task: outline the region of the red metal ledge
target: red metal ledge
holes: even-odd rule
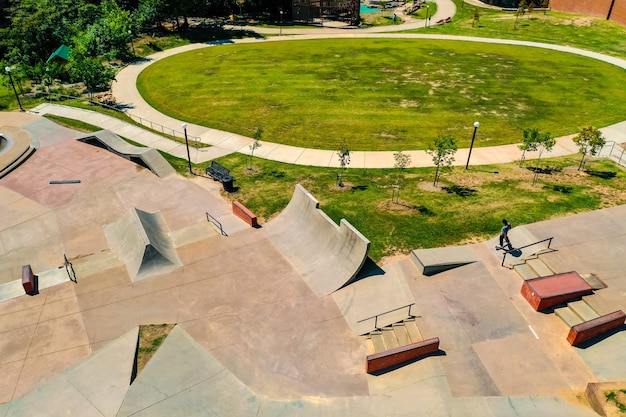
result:
[[[575,346],[619,327],[625,324],[626,315],[623,311],[619,310],[579,324],[572,327],[571,328],[567,338],[568,342],[572,345]]]
[[[242,219],[252,227],[258,227],[257,217],[253,213],[240,203],[237,201],[232,202],[232,209],[234,214],[238,217]]]
[[[420,357],[429,354],[436,353],[439,349],[439,338],[433,338],[418,342],[377,353],[367,356],[366,361],[367,361],[366,368],[367,373],[372,373],[386,369]]]

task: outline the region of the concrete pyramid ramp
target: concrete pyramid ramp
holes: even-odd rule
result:
[[[258,414],[260,400],[188,334],[177,325],[167,337],[163,343],[132,384],[117,415],[118,417],[135,416],[165,417],[178,416],[192,417],[197,416],[254,416]]]
[[[133,208],[117,222],[103,226],[107,239],[119,258],[125,263],[130,277],[134,281],[142,279],[148,276],[171,271],[182,264],[174,246],[164,219],[160,211],[150,213]]]
[[[74,367],[59,375],[42,387],[35,390],[23,397],[10,403],[6,412],[6,417],[60,416],[103,417],[112,417],[116,415],[129,387],[137,348],[138,328],[135,328],[87,358]]]
[[[366,261],[370,242],[346,220],[342,219],[338,227],[319,207],[319,202],[298,183],[290,202],[280,215],[265,225],[263,229],[268,238],[298,272],[318,296],[325,296],[340,288],[352,280]]]

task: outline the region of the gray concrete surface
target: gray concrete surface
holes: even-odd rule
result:
[[[302,185],[297,184],[291,199],[286,208],[275,218],[263,227],[263,231],[267,237],[285,257],[318,296],[322,297],[340,288],[355,277],[366,260],[370,244],[369,240],[345,220],[341,219],[339,226],[319,208],[319,203]]]

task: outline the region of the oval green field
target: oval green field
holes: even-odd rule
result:
[[[435,136],[445,134],[456,136],[460,148],[469,146],[475,120],[481,122],[475,146],[489,146],[520,142],[522,129],[533,126],[558,136],[574,133],[582,126],[591,125],[601,127],[626,119],[626,70],[591,58],[539,48],[470,42],[417,39],[365,39],[361,38],[287,41],[219,45],[179,54],[159,61],[147,67],[138,78],[139,91],[147,102],[162,112],[178,119],[251,137],[258,126],[264,129],[262,140],[309,148],[336,149],[343,140],[351,150],[397,150],[425,149]]]

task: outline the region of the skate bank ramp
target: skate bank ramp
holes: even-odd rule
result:
[[[103,130],[78,139],[78,140],[91,145],[103,148],[148,169],[161,178],[167,177],[175,172],[173,168],[161,154],[156,150],[152,148],[135,146],[125,141],[111,131],[107,130]]]
[[[339,226],[319,208],[319,202],[303,187],[298,184],[288,205],[282,213],[263,227],[269,239],[314,291],[320,297],[330,294],[350,282],[357,274],[367,258],[370,242],[345,219],[341,219]]]
[[[170,236],[164,219],[160,211],[152,213],[133,208],[117,222],[103,226],[106,236],[111,248],[125,264],[131,280],[136,281],[152,275],[168,272],[182,265]]]

